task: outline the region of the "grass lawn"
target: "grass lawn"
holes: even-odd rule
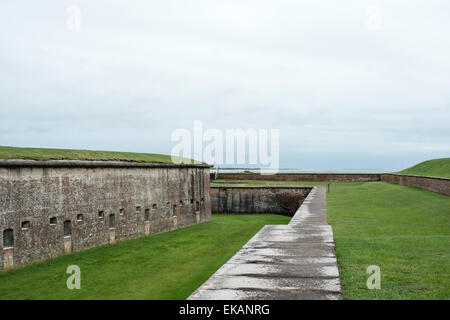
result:
[[[398,173],[403,174],[415,175],[426,176],[433,176],[450,178],[450,158],[443,158],[439,159],[435,159],[422,162],[416,165],[398,172]]]
[[[331,183],[331,191],[327,196],[327,209],[328,221],[333,227],[338,262],[344,299],[450,299],[450,197],[419,189],[382,182]],[[157,235],[99,247],[12,271],[0,273],[0,299],[185,299],[238,250],[265,224],[287,224],[290,217],[275,215],[213,215],[213,221]],[[72,264],[80,265],[82,274],[81,290],[70,291],[66,287],[66,267]],[[368,290],[366,286],[368,265],[378,265],[381,270],[381,290]],[[281,185],[323,185],[327,182],[286,182]],[[245,185],[251,186],[274,184],[274,181],[254,181]]]
[[[171,155],[167,155],[144,153],[118,152],[110,151],[99,151],[83,150],[61,149],[37,148],[24,148],[4,146],[0,146],[0,159],[19,159],[42,160],[103,160],[126,161],[140,162],[157,163],[172,163]]]
[[[331,185],[331,191],[327,196],[327,219],[333,228],[339,269],[344,299],[450,299],[450,197],[420,189],[382,182],[333,183]],[[367,290],[366,281],[369,276],[366,272],[368,265],[378,265],[381,270],[381,290]],[[253,180],[241,185],[246,186],[284,185],[303,186],[325,185],[329,182],[286,182]],[[213,184],[218,186],[226,184]]]
[[[283,215],[268,215],[213,215],[212,221],[165,233],[103,246],[61,257],[41,263],[10,271],[0,273],[0,299],[185,299],[206,280],[266,224],[286,224],[291,219]],[[69,276],[66,272],[68,265],[78,265],[81,269],[81,290],[68,290],[65,282]]]
[[[327,210],[328,222],[333,226],[337,257],[344,299],[450,299],[450,197],[419,189],[381,182],[370,182],[366,183],[346,183],[332,184],[332,192],[327,195]],[[381,290],[368,290],[366,286],[367,277],[366,270],[369,265],[378,265],[381,270]]]

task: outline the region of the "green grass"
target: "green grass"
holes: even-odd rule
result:
[[[327,212],[328,222],[333,226],[337,257],[344,299],[450,299],[450,197],[444,195],[415,188],[381,182],[340,183],[332,182],[331,192],[327,194]],[[378,265],[381,269],[381,290],[367,290],[366,281],[369,276],[366,272],[368,265]],[[329,182],[286,182],[253,180],[241,185],[246,186],[289,185],[298,186],[325,185]]]
[[[381,182],[349,183],[332,184],[332,191],[327,197],[327,212],[328,220],[333,228],[339,269],[344,299],[450,299],[450,197],[419,189]],[[381,290],[368,290],[366,286],[367,277],[366,270],[369,265],[378,265],[381,269]]]
[[[206,280],[266,224],[287,224],[291,218],[284,216],[283,215],[213,215],[212,221],[160,234],[103,246],[76,253],[19,269],[0,273],[0,299],[185,299]],[[81,269],[81,290],[70,290],[65,286],[69,275],[65,272],[69,265],[78,265]]]
[[[98,151],[84,150],[62,149],[38,148],[24,148],[4,146],[0,146],[0,159],[19,159],[42,160],[104,160],[125,161],[154,163],[172,163],[172,159],[170,155],[166,155],[145,153],[117,152],[111,151]],[[178,159],[183,159],[181,158],[175,157]]]
[[[333,227],[337,257],[344,299],[450,299],[450,197],[415,188],[381,182],[331,183],[331,191],[327,196],[327,209],[328,221]],[[38,264],[0,274],[0,299],[184,299],[205,281],[265,224],[288,224],[289,217],[274,215],[213,215],[213,221],[166,233],[95,248],[61,257]],[[82,274],[82,289],[70,291],[66,287],[67,275],[64,270],[71,264],[80,265]],[[381,270],[381,290],[368,290],[366,286],[368,265],[378,265]],[[282,185],[323,185],[327,182],[283,182]],[[252,186],[280,183],[272,181],[254,181],[246,184]]]
[[[424,176],[432,176],[450,178],[450,158],[443,158],[441,159],[435,159],[422,162],[404,170],[397,173],[401,174],[415,175]]]

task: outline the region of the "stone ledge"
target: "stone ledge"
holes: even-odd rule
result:
[[[34,160],[28,160],[12,159],[10,160],[0,160],[0,167],[89,167],[112,168],[122,167],[127,168],[211,168],[213,165],[203,164],[187,164],[155,163],[137,162],[119,161],[77,160],[48,160],[44,161]]]

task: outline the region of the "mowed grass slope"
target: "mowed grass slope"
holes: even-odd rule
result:
[[[419,189],[381,182],[370,182],[366,183],[346,183],[332,184],[331,192],[327,196],[327,214],[329,222],[333,227],[339,271],[345,299],[450,299],[450,197]],[[368,265],[378,265],[381,269],[381,290],[368,290],[366,286],[368,276],[366,272]]]
[[[212,221],[160,234],[99,247],[76,253],[19,269],[0,273],[0,299],[185,299],[205,281],[266,224],[285,224],[289,222],[289,217],[278,215],[213,215]],[[65,271],[69,265],[78,265],[81,269],[81,290],[67,290],[66,282],[69,275]]]
[[[151,163],[173,163],[172,159],[170,155],[166,155],[145,153],[120,152],[110,151],[98,151],[86,150],[64,149],[36,148],[24,148],[4,146],[0,146],[0,159],[17,159],[40,160],[99,160],[122,161],[142,162]],[[186,163],[190,161],[191,160],[187,160]]]
[[[427,176],[432,176],[450,178],[450,158],[443,158],[441,159],[436,159],[425,161],[411,167],[398,172],[400,174],[414,175]]]

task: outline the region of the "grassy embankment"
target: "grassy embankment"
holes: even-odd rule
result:
[[[432,176],[450,178],[450,158],[442,158],[440,159],[435,159],[422,162],[411,167],[398,172],[400,174],[414,175],[425,176]]]
[[[60,149],[38,148],[24,148],[4,146],[0,146],[0,159],[18,159],[41,160],[101,160],[124,161],[138,162],[155,163],[172,163],[172,159],[170,155],[167,155],[144,153],[120,152],[110,151],[74,150],[76,149]],[[177,157],[175,159],[183,159]],[[185,161],[189,162],[190,160]]]
[[[160,234],[103,246],[63,256],[37,264],[18,269],[0,273],[0,299],[185,299],[206,280],[236,252],[258,231],[266,224],[285,224],[289,222],[289,217],[278,215],[213,215],[212,221]],[[66,282],[69,275],[65,271],[69,265],[78,265],[81,270],[81,290],[67,290]]]

